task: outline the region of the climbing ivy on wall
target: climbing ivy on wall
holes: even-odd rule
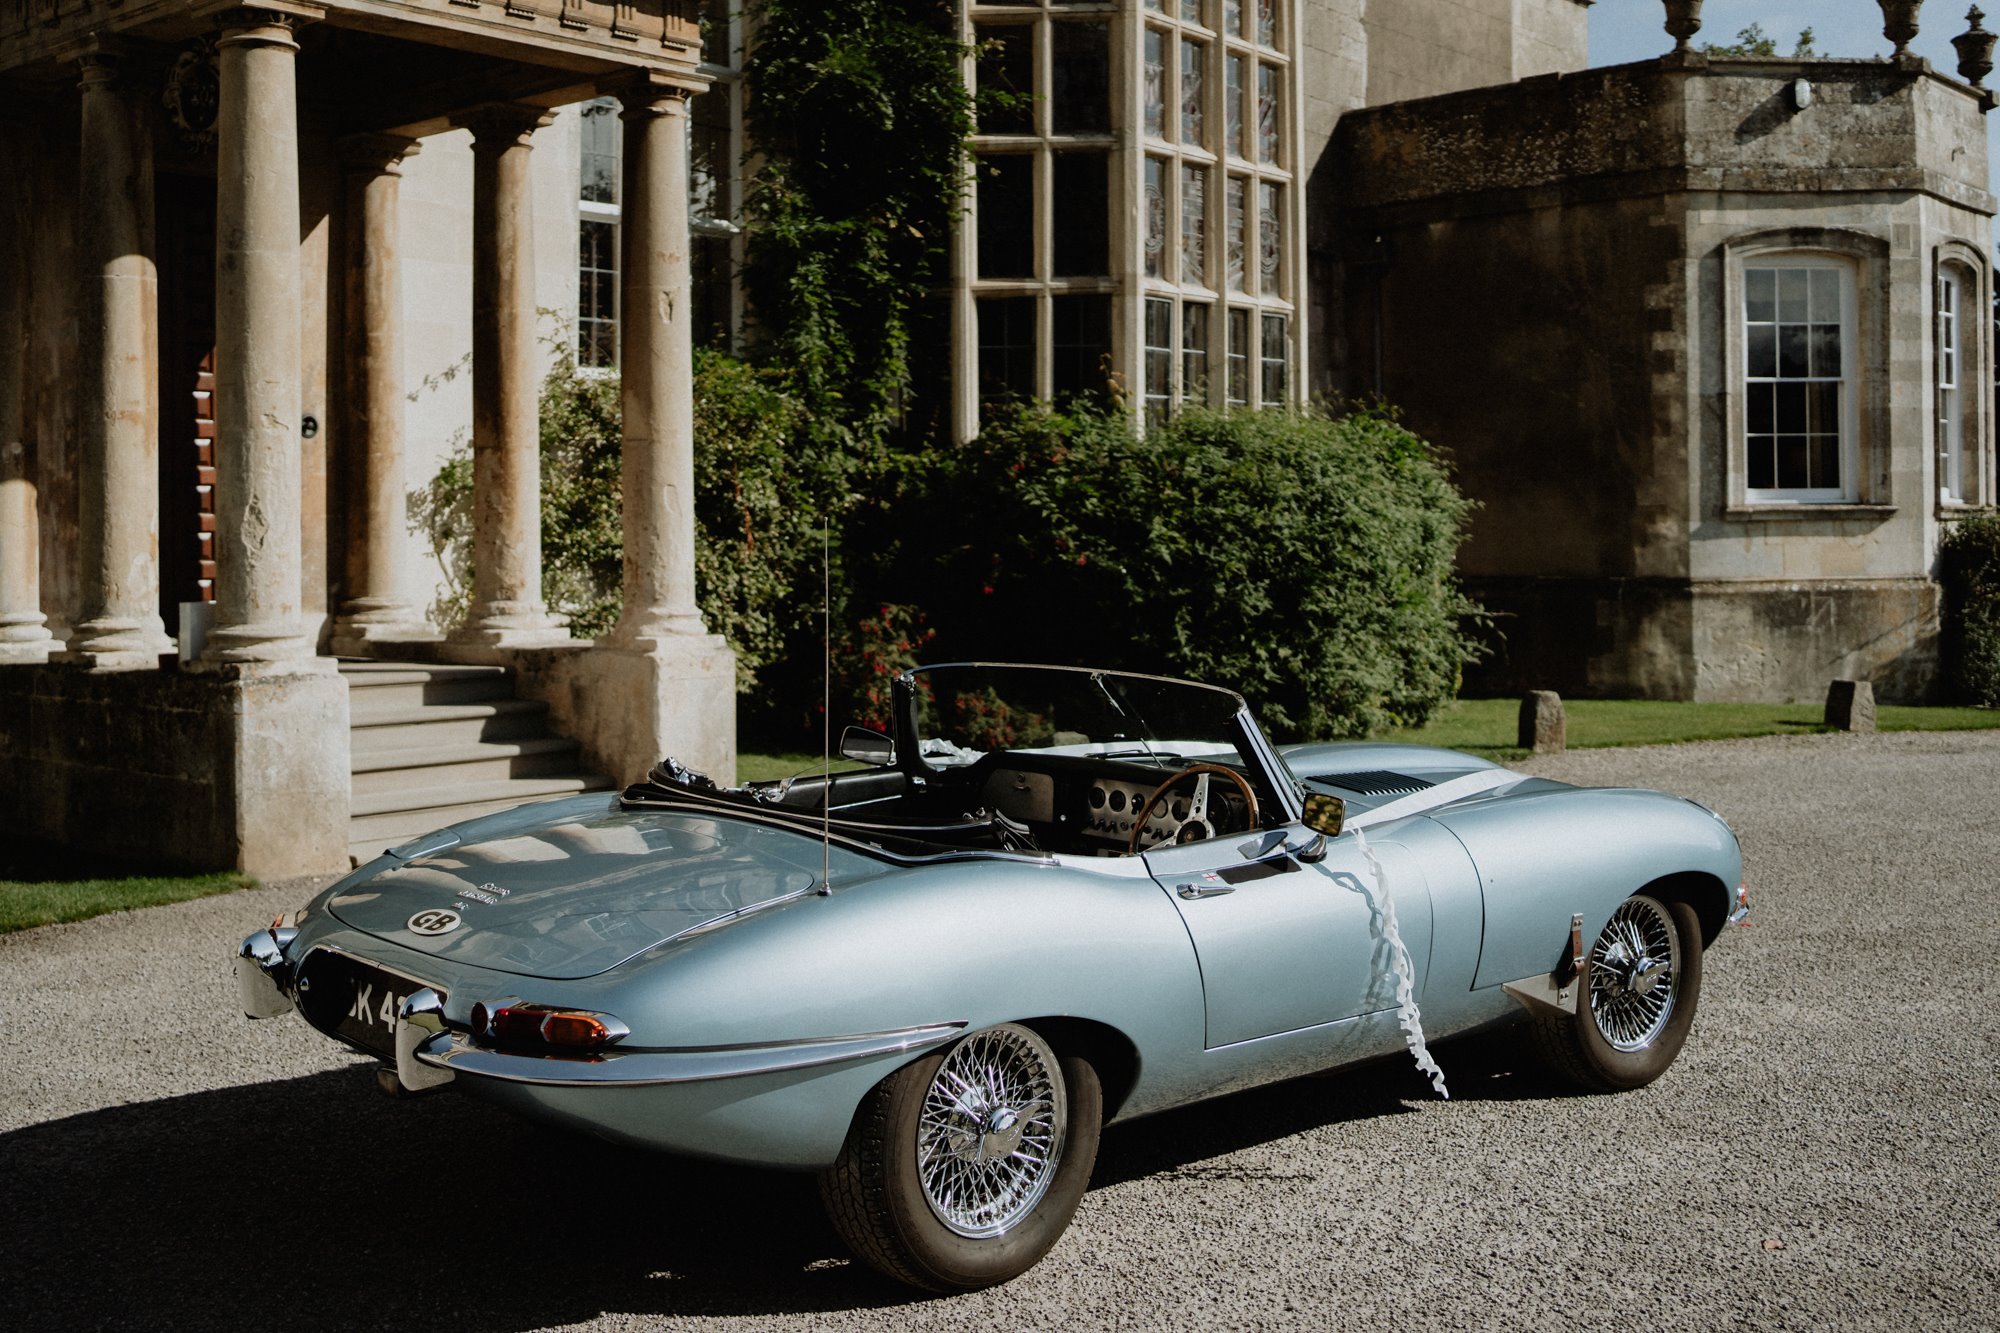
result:
[[[949,237],[959,215],[973,107],[960,67],[969,50],[957,40],[953,6],[944,0],[752,0],[757,35],[747,65],[749,130],[762,156],[747,204],[746,287],[772,360],[787,367],[818,428],[836,427],[861,444],[881,438],[908,383],[912,315],[946,271]]]

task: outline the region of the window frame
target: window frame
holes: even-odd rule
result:
[[[1851,509],[1882,513],[1890,510],[1887,332],[1889,246],[1886,239],[1864,232],[1827,228],[1792,228],[1741,235],[1724,242],[1720,303],[1723,403],[1727,435],[1727,478],[1724,502],[1725,517],[1739,518],[1825,515]],[[1844,376],[1842,400],[1841,485],[1838,489],[1752,488],[1749,483],[1748,406],[1747,269],[1768,267],[1835,268],[1843,273],[1842,345]]]
[[[1989,348],[1992,325],[1991,269],[1978,249],[1962,242],[1949,241],[1937,247],[1933,262],[1930,315],[1931,396],[1929,413],[1932,490],[1939,512],[1956,514],[1993,504],[1993,397]],[[1959,293],[1957,365],[1959,476],[1948,479],[1944,456],[1939,386],[1941,354],[1938,294],[1947,278],[1957,281]]]

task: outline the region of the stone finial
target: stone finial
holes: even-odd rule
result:
[[[1692,39],[1702,28],[1702,11],[1704,0],[1665,0],[1667,15],[1665,30],[1677,40],[1676,53],[1689,52]]]
[[[1824,725],[1849,732],[1872,733],[1876,730],[1876,711],[1871,682],[1837,679],[1830,682],[1824,713]]]
[[[1517,745],[1534,753],[1561,753],[1566,747],[1566,728],[1564,708],[1559,694],[1553,691],[1528,691],[1520,704]]]
[[[1884,15],[1884,34],[1894,45],[1894,56],[1899,57],[1907,55],[1909,44],[1919,33],[1918,16],[1924,0],[1877,0]]]
[[[1993,57],[1996,41],[2000,36],[1985,30],[1982,25],[1984,13],[1975,5],[1968,12],[1969,27],[1966,32],[1953,38],[1952,43],[1958,53],[1958,71],[1963,79],[1975,87],[1984,87],[1984,79],[1993,70]]]

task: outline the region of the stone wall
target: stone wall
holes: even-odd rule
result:
[[[1586,6],[1577,0],[1368,0],[1364,21],[1368,44],[1367,103],[1377,105],[1426,97],[1447,91],[1503,84],[1525,77],[1581,67],[1587,63]]]
[[[1716,699],[1817,698],[1833,674],[1872,679],[1883,698],[1922,698],[1935,676],[1936,592],[1930,581],[1940,520],[1933,452],[1931,297],[1940,255],[1964,256],[1982,274],[1990,216],[1980,95],[1912,63],[1691,60],[1608,68],[1355,112],[1344,120],[1331,153],[1344,189],[1335,288],[1342,293],[1341,387],[1398,403],[1412,427],[1450,451],[1462,486],[1478,503],[1460,570],[1503,619],[1505,649],[1475,675],[1475,687]],[[1847,256],[1855,268],[1856,498],[1843,504],[1754,504],[1745,500],[1738,311],[1743,258],[1765,249]],[[1982,384],[1992,365],[1985,320],[1970,319],[1974,341],[1964,382]],[[1984,440],[1985,496],[1992,495],[1991,424],[1981,395],[1971,395]],[[1793,82],[1811,81],[1810,105],[1797,106]]]
[[[87,672],[61,666],[0,666],[0,809],[8,810],[9,830],[154,867],[194,871],[238,869],[269,879],[345,869],[349,810],[348,712],[345,683],[331,669],[265,677],[226,672]]]

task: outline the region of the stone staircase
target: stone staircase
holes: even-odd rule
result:
[[[390,847],[442,826],[527,802],[613,788],[610,777],[583,772],[577,743],[549,731],[544,703],[516,698],[507,668],[342,660],[338,670],[350,688],[351,810],[349,852],[361,864]]]

